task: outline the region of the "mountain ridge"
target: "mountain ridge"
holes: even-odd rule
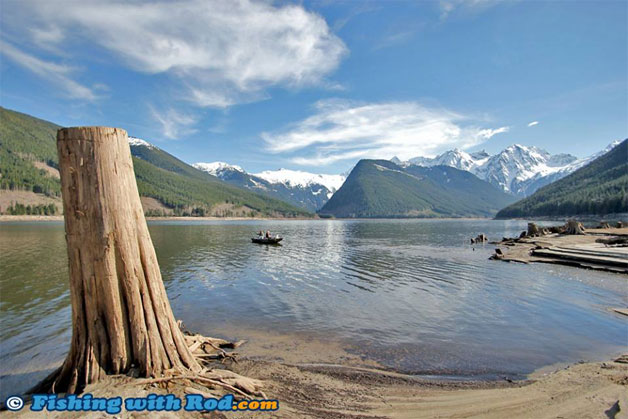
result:
[[[319,210],[328,200],[344,181],[344,177],[340,175],[323,175],[285,169],[281,169],[274,171],[265,171],[257,174],[247,173],[242,167],[223,162],[213,162],[209,163],[194,163],[193,166],[226,182],[241,187],[275,198],[279,199],[313,212]]]
[[[619,143],[615,141],[602,151],[584,158],[578,158],[565,152],[553,155],[538,147],[521,145],[516,143],[509,146],[500,152],[491,156],[483,150],[479,152],[469,153],[456,149],[447,151],[433,158],[425,157],[413,158],[402,164],[414,164],[428,167],[438,165],[445,165],[468,171],[509,193],[519,197],[524,197],[532,194],[539,188],[563,177],[585,165]]]
[[[320,216],[331,216],[345,218],[419,218],[442,217],[492,216],[501,208],[515,199],[468,172],[448,166],[423,167],[416,165],[401,166],[387,160],[371,160],[365,159],[359,161],[342,186],[331,198],[319,212]]]
[[[624,213],[628,212],[628,138],[613,147],[607,147],[608,151],[564,177],[539,189],[532,195],[505,207],[496,214],[496,218],[507,218],[540,216],[602,215]]]
[[[283,201],[265,196],[230,185],[191,166],[147,141],[131,136],[129,140],[138,187],[141,197],[154,199],[159,203],[151,215],[165,214],[184,215],[251,216],[256,215],[289,217],[300,216],[312,216],[313,214]],[[60,126],[32,116],[0,107],[0,191],[13,191],[28,191],[40,196],[48,202],[48,197],[58,198],[60,194],[60,180],[53,175],[58,165],[56,145],[56,133]]]

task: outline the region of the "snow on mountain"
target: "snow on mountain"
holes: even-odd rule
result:
[[[341,187],[345,180],[345,176],[337,175],[315,174],[301,171],[289,170],[284,168],[274,171],[265,171],[254,175],[267,181],[273,184],[281,183],[290,187],[299,187],[303,188],[315,185],[321,185],[325,187],[329,190],[329,198],[337,190]]]
[[[210,163],[195,163],[193,166],[231,184],[275,197],[312,211],[319,210],[342,184],[347,176],[339,175],[323,175],[284,169],[273,171],[267,171],[257,174],[250,174],[240,167],[222,162],[214,162]]]
[[[470,154],[460,150],[451,150],[433,158],[425,157],[419,157],[409,160],[410,163],[422,166],[446,165],[470,172],[508,193],[519,196],[528,196],[541,187],[569,174],[610,150],[621,141],[615,141],[604,150],[586,158],[579,159],[572,155],[564,153],[553,155],[540,148],[515,144],[492,156],[483,151]]]
[[[234,165],[229,164],[224,162],[217,161],[215,162],[205,163],[201,162],[192,164],[192,166],[198,169],[220,178],[222,173],[226,171],[235,171],[245,173],[245,172],[240,166]]]
[[[572,163],[577,160],[579,160],[574,156],[569,154],[563,153],[562,153],[555,155],[551,156],[547,163],[549,166],[556,167],[563,167],[568,165]]]
[[[156,148],[155,146],[148,142],[142,139],[134,137],[128,136],[128,141],[130,146],[143,146],[153,149],[151,148]]]

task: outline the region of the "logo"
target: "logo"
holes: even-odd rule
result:
[[[11,396],[6,399],[5,404],[7,409],[11,411],[19,411],[24,406],[24,402],[22,398],[18,396]]]

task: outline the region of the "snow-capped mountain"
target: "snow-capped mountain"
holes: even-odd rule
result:
[[[420,157],[410,159],[408,163],[424,166],[446,165],[470,172],[508,193],[521,197],[528,196],[541,187],[559,179],[569,174],[610,150],[621,141],[615,141],[604,150],[592,156],[580,159],[572,155],[564,153],[553,155],[540,148],[515,144],[492,156],[483,151],[471,154],[457,149],[448,151],[434,158]]]
[[[130,136],[129,135],[128,140],[130,146],[144,146],[152,149],[156,147],[152,144],[142,139]]]
[[[288,187],[297,188],[295,187],[304,188],[321,185],[327,189],[327,194],[328,200],[342,185],[346,177],[342,175],[337,175],[315,174],[302,171],[296,171],[283,168],[275,171],[265,171],[254,175],[267,181],[273,184],[283,184]]]
[[[325,175],[285,169],[281,169],[274,171],[266,171],[256,174],[250,174],[238,166],[220,162],[196,163],[192,165],[196,168],[202,170],[226,182],[286,201],[311,211],[316,211],[324,205],[345,180],[345,176],[339,175]]]
[[[244,173],[244,170],[239,166],[217,161],[218,162],[204,163],[196,163],[191,165],[198,169],[218,177],[221,177],[220,174],[230,171],[235,171]]]
[[[323,175],[284,169],[273,171],[265,171],[257,175],[247,173],[242,167],[223,162],[197,163],[190,165],[180,161],[152,144],[142,139],[134,137],[128,137],[132,155],[137,158],[148,161],[161,167],[165,165],[170,171],[194,175],[199,169],[229,184],[250,190],[254,192],[290,203],[313,212],[319,210],[342,184],[347,176],[339,175]]]

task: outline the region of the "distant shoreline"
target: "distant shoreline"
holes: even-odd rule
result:
[[[413,217],[363,218],[334,218],[312,217],[195,217],[173,216],[167,216],[165,217],[146,217],[146,221],[248,221],[301,221],[305,220],[318,221],[327,221],[332,220],[341,221],[354,220],[358,221],[397,220],[439,220],[443,221],[450,220],[493,220],[493,218],[484,217],[445,217],[441,218],[427,217],[423,218]],[[0,215],[0,223],[7,222],[34,222],[57,221],[63,221],[63,215],[46,216],[44,215]]]
[[[445,217],[441,218],[435,217],[390,217],[348,218],[306,217],[210,217],[173,216],[155,217],[147,216],[146,221],[252,221],[299,221],[308,220],[319,221],[336,220],[340,221],[353,220],[360,220],[358,221],[370,220],[374,221],[381,220],[474,220],[517,221],[534,221],[563,222],[570,218],[575,218],[582,222],[588,222],[609,219],[626,219],[627,214],[619,214],[614,217],[612,215],[599,217],[589,216],[541,217],[519,218],[498,219],[487,217]],[[25,222],[54,221],[63,221],[63,215],[0,215],[0,223],[7,222]]]
[[[308,217],[296,217],[292,218],[276,217],[272,218],[252,217],[185,217],[174,216],[172,217],[146,217],[146,221],[243,221],[247,220],[258,221],[272,220],[274,221],[281,220],[294,221],[303,220],[317,220],[320,218]],[[0,223],[5,222],[36,221],[64,221],[64,215],[46,216],[42,215],[0,215]]]

